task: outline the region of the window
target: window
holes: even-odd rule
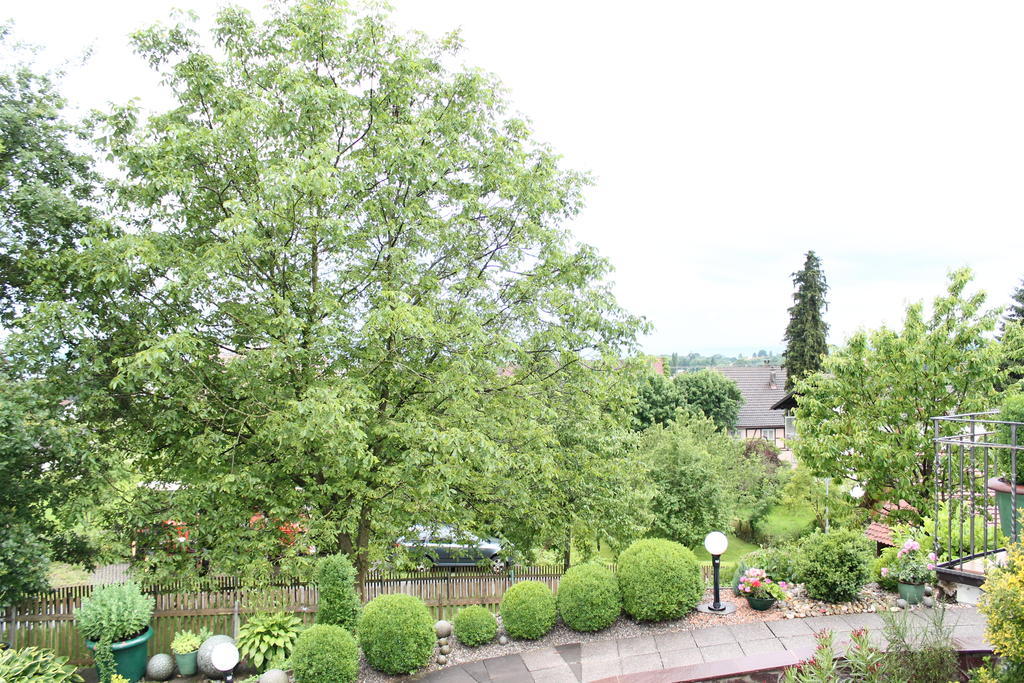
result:
[[[776,430],[773,428],[769,429],[765,428],[761,428],[761,437],[766,440],[770,442],[774,442],[775,438],[775,434]]]

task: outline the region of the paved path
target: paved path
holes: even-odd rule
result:
[[[594,681],[615,676],[778,652],[813,649],[815,642],[813,634],[821,630],[833,630],[838,647],[849,643],[851,630],[863,627],[869,629],[873,643],[884,646],[882,618],[876,614],[854,614],[712,627],[697,630],[567,645],[536,650],[454,666],[429,674],[418,680],[434,683],[529,683],[573,683]],[[952,627],[952,636],[961,643],[980,643],[984,636],[984,617],[973,608],[952,608],[946,612],[946,624]],[[924,628],[927,623],[926,611],[916,610],[910,613],[915,628]]]

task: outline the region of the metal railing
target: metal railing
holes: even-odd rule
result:
[[[1018,436],[1024,437],[1024,423],[997,420],[998,410],[933,418],[934,440],[934,503],[933,536],[940,550],[939,578],[975,585],[982,585],[987,567],[1002,560],[1007,543],[1020,541],[1021,522],[1017,508],[1017,487],[1019,483],[1017,472],[1018,461],[1024,461],[1024,444],[1019,443]]]

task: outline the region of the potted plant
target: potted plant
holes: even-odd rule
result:
[[[1016,449],[1024,446],[1024,424],[1011,425],[1006,423],[1024,423],[1024,394],[1019,393],[1007,396],[997,418],[999,422],[996,426],[996,442],[1010,447],[997,449],[997,464],[1000,475],[990,478],[986,483],[989,490],[993,491],[999,513],[1001,530],[1006,537],[1013,537],[1014,516],[1011,512],[1016,504],[1016,524],[1019,535],[1021,520],[1019,510],[1024,509],[1024,475],[1024,449]],[[1014,469],[1013,455],[1016,451],[1016,469]]]
[[[787,585],[785,581],[774,582],[762,568],[748,568],[740,578],[738,587],[741,595],[745,596],[749,606],[756,610],[762,611],[770,609],[777,600],[784,600],[788,598],[786,591]]]
[[[880,571],[882,577],[890,577],[896,580],[899,596],[912,605],[920,603],[924,595],[924,585],[934,577],[935,563],[938,559],[934,552],[925,554],[921,547],[919,542],[913,539],[907,539],[897,552],[895,560],[890,567],[882,567]]]
[[[185,630],[176,632],[171,643],[171,649],[174,654],[177,667],[179,674],[183,676],[195,675],[197,668],[197,654],[203,638],[193,631]]]
[[[147,642],[153,634],[149,624],[154,606],[154,598],[144,595],[136,584],[129,582],[98,587],[82,602],[82,606],[75,611],[75,620],[80,633],[85,637],[87,647],[93,650],[97,671],[102,682],[109,682],[113,675],[118,674],[135,683],[144,676],[147,660]]]

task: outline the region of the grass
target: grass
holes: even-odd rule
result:
[[[758,532],[764,537],[778,541],[784,541],[795,540],[805,533],[814,520],[814,514],[808,509],[795,509],[780,505],[775,505],[764,518],[757,523]]]
[[[744,555],[759,548],[758,546],[738,538],[734,534],[727,534],[728,542],[728,548],[721,558],[722,562],[728,562],[732,563],[736,562]],[[704,562],[711,562],[711,557],[702,543],[692,549],[696,555],[698,560]]]
[[[55,588],[66,586],[86,584],[90,582],[91,574],[79,565],[73,565],[61,562],[52,562],[49,567],[48,574],[48,578],[51,586]]]

